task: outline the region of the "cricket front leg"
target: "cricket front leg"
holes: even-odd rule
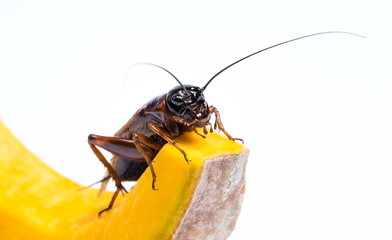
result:
[[[216,127],[226,135],[228,139],[235,141],[237,140],[242,142],[242,144],[244,143],[243,139],[239,138],[233,138],[225,129],[221,120],[221,118],[219,112],[216,107],[210,106],[209,109],[210,113],[214,113],[215,115],[215,122],[214,126],[216,129]]]
[[[174,146],[176,148],[182,153],[184,157],[188,164],[190,161],[187,157],[187,155],[185,151],[178,146],[172,138],[171,138],[169,133],[158,126],[154,124],[150,123],[148,126],[150,129],[160,136],[166,141],[170,144]]]

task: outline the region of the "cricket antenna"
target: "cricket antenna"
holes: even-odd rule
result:
[[[202,89],[202,93],[212,81],[214,79],[223,72],[229,68],[244,60],[253,56],[257,54],[278,46],[286,44],[292,42],[302,39],[312,37],[317,35],[328,34],[336,33],[341,34],[346,34],[353,35],[359,37],[365,37],[360,35],[348,32],[340,31],[330,31],[326,32],[321,32],[303,36],[285,41],[268,47],[261,50],[257,51],[242,58],[234,62],[222,69],[213,76],[206,84]]]
[[[180,85],[183,89],[186,94],[188,95],[189,93],[184,86],[180,81],[175,75],[165,68],[159,65],[153,63],[145,62],[138,62],[140,63],[136,63],[132,65],[128,68],[128,72],[134,67],[140,65],[147,65],[159,68],[159,69],[163,70],[172,76]]]

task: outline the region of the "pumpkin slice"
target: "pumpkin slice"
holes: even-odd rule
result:
[[[242,145],[232,141],[217,133],[208,134],[205,140],[195,133],[188,133],[176,139],[177,144],[186,151],[191,162],[187,164],[181,153],[171,145],[165,145],[153,161],[157,176],[157,192],[151,189],[151,174],[148,168],[129,193],[118,197],[113,209],[98,218],[98,212],[107,206],[113,193],[107,192],[97,198],[98,190],[90,188],[80,191],[82,186],[62,176],[51,169],[25,148],[0,121],[0,239],[84,239],[130,239],[134,240],[145,239],[226,239],[233,229],[241,208],[245,186],[245,167],[249,151]]]

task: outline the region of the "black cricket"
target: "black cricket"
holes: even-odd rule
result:
[[[185,160],[189,163],[186,152],[175,144],[174,139],[186,132],[194,131],[202,137],[210,132],[214,130],[220,130],[231,140],[238,140],[244,142],[239,138],[233,138],[225,129],[223,125],[217,108],[208,105],[203,94],[210,83],[220,74],[234,65],[252,56],[272,48],[294,41],[322,34],[339,33],[357,35],[349,32],[332,31],[330,32],[322,32],[308,35],[282,42],[255,52],[240,59],[227,66],[215,74],[202,88],[191,85],[184,85],[170,72],[166,69],[160,66],[148,63],[147,64],[160,68],[170,74],[179,84],[168,92],[152,99],[138,110],[133,116],[120,130],[115,133],[113,137],[90,134],[88,137],[88,142],[94,153],[107,169],[107,173],[102,181],[101,191],[104,191],[109,180],[113,179],[117,188],[113,195],[108,207],[99,212],[99,215],[112,208],[116,198],[120,192],[127,192],[121,182],[124,181],[137,181],[143,172],[149,167],[152,174],[152,189],[157,190],[155,186],[157,176],[154,170],[152,162],[154,158],[162,147],[167,143],[171,144],[179,150],[183,155]],[[103,148],[113,154],[110,164],[97,147]],[[213,128],[210,122],[211,115],[215,115],[215,122]],[[203,134],[198,133],[197,128],[203,128]]]

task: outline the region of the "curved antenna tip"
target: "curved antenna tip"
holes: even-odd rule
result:
[[[346,34],[355,36],[363,38],[367,38],[365,36],[357,34],[351,32],[339,31],[327,31],[323,32],[320,32],[302,36],[278,43],[274,45],[265,48],[250,54],[230,64],[216,73],[213,77],[208,80],[208,81],[203,88],[202,86],[202,90],[203,92],[212,81],[214,79],[223,72],[229,68],[244,60],[257,54],[278,46],[282,45],[299,40],[306,38],[312,37],[317,35],[330,34],[335,34],[333,33],[342,34]]]

